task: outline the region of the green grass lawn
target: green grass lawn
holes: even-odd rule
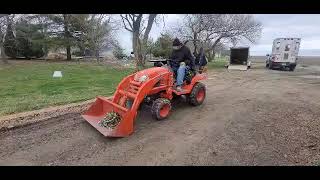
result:
[[[122,78],[131,73],[133,69],[120,70],[111,68],[106,66],[90,64],[75,64],[53,63],[40,63],[24,64],[18,63],[0,67],[0,98],[1,102],[0,107],[0,116],[19,112],[39,109],[54,105],[59,105],[91,99],[99,95],[107,96],[112,95]],[[64,77],[60,78],[52,78],[53,72],[56,70],[62,71]]]
[[[216,58],[213,60],[211,61],[213,62],[208,62],[208,69],[215,69],[224,68],[224,67],[227,63],[227,59],[224,57],[220,58]]]
[[[118,84],[123,78],[134,70],[129,68],[124,70],[114,69],[104,65],[92,64],[62,63],[43,63],[35,62],[33,63],[12,63],[12,64],[0,67],[0,101],[2,102],[0,105],[0,116],[26,111],[34,110],[44,108],[49,106],[66,104],[76,102],[92,99],[99,95],[108,96],[113,94]],[[208,68],[211,69],[223,68],[226,63],[226,58],[217,58],[213,61],[208,63]],[[62,71],[63,75],[61,79],[52,77],[54,71]]]

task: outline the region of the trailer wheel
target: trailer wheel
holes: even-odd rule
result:
[[[202,104],[206,96],[206,89],[205,85],[199,82],[195,84],[188,98],[189,105],[190,104],[194,106],[197,106]]]
[[[171,104],[170,100],[169,100],[165,98],[157,98],[153,103],[151,109],[152,117],[157,120],[162,120],[168,117],[170,113],[171,108]]]

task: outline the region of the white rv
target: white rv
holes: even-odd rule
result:
[[[301,38],[278,38],[274,40],[273,44],[272,53],[271,55],[267,55],[266,66],[266,67],[270,69],[279,68],[284,69],[289,68],[290,71],[294,71],[295,68],[297,64],[299,48],[300,48]]]

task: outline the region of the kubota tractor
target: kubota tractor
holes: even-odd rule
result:
[[[185,81],[182,87],[183,91],[179,92],[175,90],[175,76],[170,67],[164,64],[163,66],[150,68],[137,72],[126,77],[121,81],[116,90],[113,97],[110,98],[99,96],[93,104],[82,116],[89,123],[105,136],[110,137],[126,137],[133,133],[133,126],[139,107],[143,103],[150,103],[152,115],[156,120],[161,120],[167,118],[171,110],[171,101],[174,96],[179,96],[184,95],[189,103],[194,106],[202,104],[206,96],[206,88],[204,84],[199,81],[206,79],[206,72],[191,73],[191,77]],[[118,114],[120,120],[117,125],[111,128],[107,127],[103,127],[100,123],[106,116],[110,112]]]

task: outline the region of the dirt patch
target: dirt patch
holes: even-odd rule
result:
[[[194,107],[188,105],[182,101],[175,102],[172,113],[169,118],[163,121],[156,121],[151,118],[150,109],[146,107],[142,108],[135,123],[135,131],[133,135],[127,138],[105,138],[81,117],[79,113],[70,113],[24,127],[8,131],[0,132],[0,165],[317,165],[320,161],[320,112],[320,95],[318,79],[310,79],[300,78],[301,74],[313,74],[313,71],[299,70],[291,72],[274,71],[255,66],[248,71],[211,71],[207,83],[207,98],[202,106]]]
[[[320,76],[314,75],[305,75],[300,77],[304,78],[308,78],[311,79],[309,78],[314,79],[320,79]]]
[[[89,100],[87,101],[78,103],[74,103],[66,105],[60,106],[56,106],[33,111],[20,113],[11,115],[5,116],[0,117],[0,131],[3,131],[28,125],[34,123],[36,123],[47,120],[54,117],[62,116],[69,113],[80,113],[87,109],[91,104],[95,100]]]

